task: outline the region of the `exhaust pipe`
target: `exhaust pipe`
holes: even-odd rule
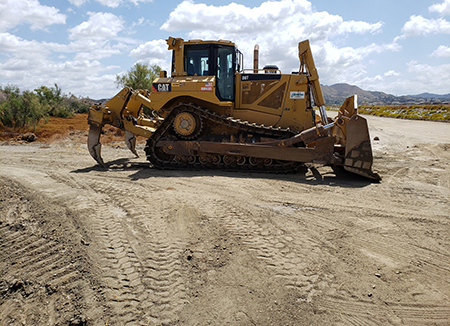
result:
[[[254,66],[253,64],[254,73],[258,73],[259,55],[259,46],[257,43],[254,47]]]

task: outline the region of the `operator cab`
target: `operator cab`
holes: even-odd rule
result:
[[[243,60],[243,55],[232,42],[226,41],[203,41],[196,40],[184,42],[183,61],[183,70],[187,76],[215,76],[216,96],[221,101],[234,101],[235,93],[235,73],[241,71]],[[172,75],[174,71],[175,51],[173,53],[173,62]]]

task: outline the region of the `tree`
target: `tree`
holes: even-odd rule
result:
[[[115,82],[118,88],[129,87],[136,89],[144,89],[148,90],[151,89],[152,84],[155,78],[159,77],[159,73],[161,69],[158,65],[154,65],[150,66],[146,64],[136,63],[126,74],[120,75],[116,75],[116,80]]]

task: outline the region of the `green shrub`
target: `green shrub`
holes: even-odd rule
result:
[[[56,117],[69,118],[74,116],[74,110],[69,106],[64,103],[64,98],[62,95],[61,87],[60,89],[55,82],[55,87],[49,88],[45,86],[41,86],[41,87],[34,90],[39,98],[40,103],[49,107],[49,115]]]
[[[70,109],[73,113],[85,113],[89,112],[90,105],[84,102],[84,100],[78,98],[72,94],[71,93],[70,97],[64,96],[63,99],[64,105]]]
[[[0,104],[0,120],[5,127],[12,127],[21,130],[31,128],[35,129],[39,122],[43,119],[45,120],[48,115],[48,107],[40,102],[36,94],[30,91],[25,91],[21,93],[18,87],[9,85],[1,89],[6,95],[6,100]]]
[[[13,85],[8,85],[0,89],[3,101],[0,104],[0,121],[3,126],[8,127],[15,128],[19,130],[31,129],[35,130],[37,126],[40,122],[46,122],[50,116],[68,118],[72,117],[76,113],[86,113],[89,109],[89,99],[80,99],[72,95],[63,95],[61,90],[56,83],[55,86],[50,88],[46,86],[41,86],[33,91],[27,91],[21,92],[17,86]]]

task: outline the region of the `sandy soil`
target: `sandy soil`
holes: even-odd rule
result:
[[[350,174],[335,174],[330,168],[310,166],[305,173],[281,175],[215,172],[163,171],[150,168],[143,157],[135,159],[123,146],[103,146],[103,158],[112,164],[108,171],[95,165],[84,144],[70,138],[51,144],[3,144],[0,148],[0,325],[384,325],[450,325],[450,124],[368,117],[373,145],[376,171],[383,177],[382,183],[372,183]]]

